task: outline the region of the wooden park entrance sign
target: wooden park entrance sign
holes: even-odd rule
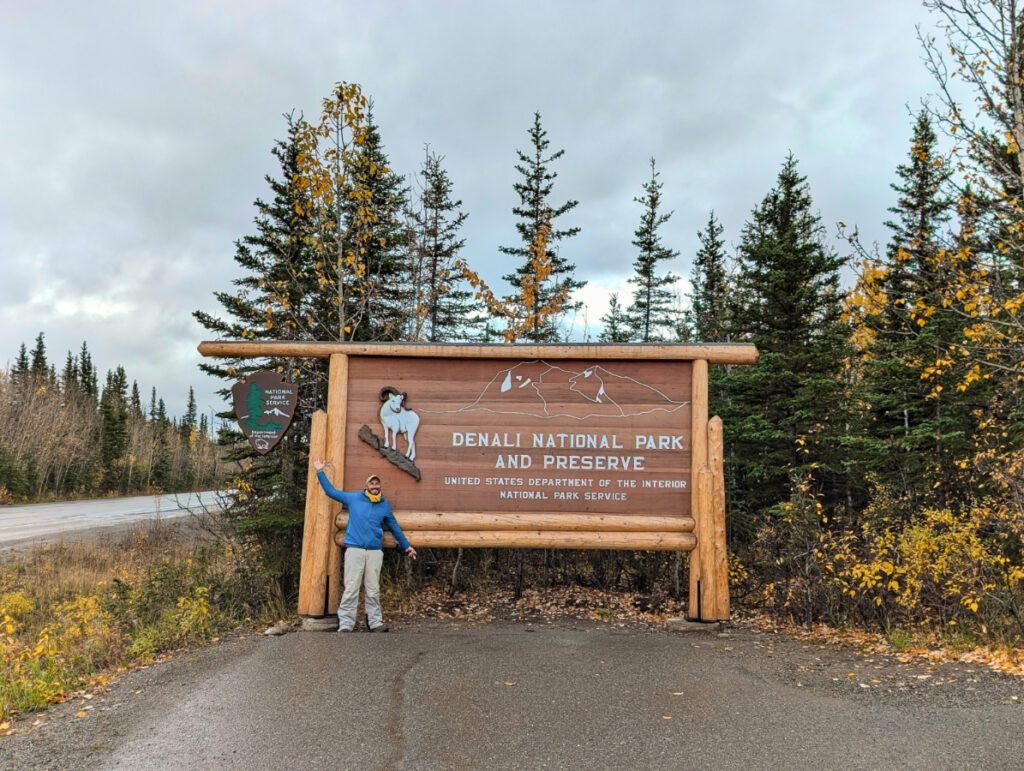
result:
[[[326,458],[333,483],[344,490],[361,489],[367,475],[379,474],[404,532],[415,547],[487,547],[690,551],[690,619],[709,621],[726,620],[729,615],[722,421],[708,416],[708,364],[754,364],[758,351],[751,345],[630,344],[626,345],[484,345],[257,342],[205,342],[198,348],[203,355],[225,357],[329,357],[328,411],[313,414],[309,455]],[[318,617],[336,612],[341,593],[341,544],[346,514],[320,491],[315,472],[309,467],[299,595],[299,614]]]

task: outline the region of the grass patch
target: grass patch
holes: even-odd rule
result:
[[[889,636],[889,642],[892,648],[896,652],[902,652],[907,650],[914,646],[914,637],[904,630],[900,629],[894,629]]]
[[[103,686],[112,670],[146,662],[168,650],[205,641],[223,632],[282,615],[283,603],[275,595],[271,582],[249,567],[251,560],[237,545],[223,541],[197,540],[195,534],[185,532],[177,522],[144,527],[126,536],[39,546],[26,555],[0,564],[0,722],[17,713],[40,709],[83,688]]]

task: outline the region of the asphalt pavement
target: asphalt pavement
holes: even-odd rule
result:
[[[829,651],[741,628],[724,636],[619,628],[598,623],[457,625],[437,622],[405,625],[389,634],[295,632],[279,638],[250,637],[225,643],[125,677],[105,697],[60,706],[67,714],[85,705],[90,711],[79,719],[53,714],[48,725],[0,744],[0,760],[19,768],[190,769],[752,769],[1020,769],[1024,764],[1024,686],[1020,678],[999,677],[960,665],[955,669],[902,665],[854,653]]]
[[[108,498],[11,506],[0,506],[0,549],[92,531],[102,528],[115,528],[146,521],[175,519],[196,512],[220,511],[219,494],[216,490],[203,492],[140,496],[123,498]]]

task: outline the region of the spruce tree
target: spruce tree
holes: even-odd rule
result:
[[[569,200],[560,205],[553,205],[551,195],[557,174],[549,166],[563,156],[564,149],[548,154],[550,143],[542,126],[540,112],[535,112],[533,124],[528,132],[531,147],[528,152],[516,150],[519,161],[515,168],[523,178],[513,186],[521,201],[512,210],[517,219],[516,229],[520,237],[520,245],[498,248],[501,253],[522,261],[522,265],[514,272],[505,275],[504,280],[515,286],[521,286],[531,274],[531,248],[545,224],[551,228],[547,238],[547,247],[552,263],[551,276],[539,288],[531,308],[526,308],[526,316],[533,316],[537,308],[546,306],[561,287],[571,293],[583,287],[587,283],[574,279],[575,265],[560,254],[559,244],[581,232],[579,227],[560,228],[558,220],[577,206],[579,201]],[[557,341],[560,333],[553,317],[536,323],[526,334],[527,341],[536,343]],[[569,303],[563,310],[579,309],[580,303]]]
[[[363,277],[347,295],[353,307],[349,309],[346,317],[352,320],[349,340],[390,341],[403,339],[409,328],[411,299],[414,292],[410,276],[409,256],[413,242],[413,234],[405,219],[408,208],[409,192],[403,177],[392,170],[370,103],[366,118],[366,130],[363,142],[356,147],[349,162],[349,189],[344,204],[345,239],[362,245]],[[359,210],[369,210],[370,218],[359,217]]]
[[[432,342],[463,340],[469,337],[474,315],[479,309],[460,275],[456,272],[455,263],[465,241],[459,234],[468,216],[462,209],[462,200],[452,200],[452,182],[442,164],[443,158],[428,150],[420,174],[419,208],[411,214],[415,225],[415,252],[416,338]]]
[[[867,467],[896,494],[944,505],[951,497],[970,490],[957,464],[966,457],[972,422],[964,400],[956,398],[956,385],[963,373],[952,366],[935,368],[935,362],[946,359],[949,346],[958,342],[963,324],[957,316],[941,312],[928,317],[921,310],[941,307],[945,285],[943,232],[954,211],[953,200],[946,190],[953,172],[938,150],[936,136],[927,113],[923,111],[916,117],[908,160],[897,167],[897,181],[891,187],[897,194],[897,204],[888,210],[895,216],[885,223],[892,233],[882,268],[884,306],[870,317],[874,335],[864,360],[861,398],[870,407],[869,433],[875,440]]]
[[[157,402],[153,427],[153,459],[151,469],[151,476],[152,484],[159,489],[164,491],[171,490],[174,486],[170,436],[171,427],[167,415],[165,402],[161,397]]]
[[[30,372],[33,379],[40,381],[48,380],[49,370],[47,359],[44,335],[41,331],[37,336],[31,357]]]
[[[79,388],[79,371],[77,359],[68,351],[60,379],[61,388],[64,394],[67,395]]]
[[[92,362],[91,354],[89,353],[86,342],[83,341],[78,358],[79,362],[79,374],[81,391],[95,400],[99,394],[97,372]]]
[[[18,354],[12,369],[12,374],[16,376],[23,376],[28,374],[30,370],[30,362],[26,345],[22,342],[19,348]]]
[[[180,427],[183,438],[188,439],[193,431],[197,426],[197,413],[198,411],[194,392],[194,388],[190,386],[185,411],[182,418]]]
[[[826,246],[823,228],[813,209],[809,188],[792,155],[787,156],[774,187],[753,212],[742,233],[735,297],[729,314],[733,338],[755,343],[761,354],[756,366],[732,368],[720,381],[723,397],[720,404],[730,454],[736,533],[749,532],[770,519],[772,508],[788,500],[795,479],[832,502],[843,496],[846,469],[841,448],[845,433],[845,396],[841,373],[847,354],[847,333],[842,320],[838,270],[844,261]]]
[[[219,337],[233,339],[335,340],[339,334],[338,293],[320,283],[324,255],[311,246],[320,235],[303,200],[298,163],[301,123],[288,115],[288,137],[275,143],[272,152],[279,165],[279,177],[266,176],[271,198],[255,200],[254,232],[236,242],[234,258],[243,275],[234,280],[235,292],[214,292],[225,313],[223,317],[197,310],[193,315],[201,325]],[[289,431],[269,456],[258,456],[238,430],[231,407],[218,415],[226,420],[219,440],[228,446],[224,459],[240,467],[234,485],[241,490],[224,513],[244,535],[259,544],[264,569],[277,578],[285,594],[292,592],[298,569],[298,555],[304,511],[311,413],[325,406],[326,362],[318,359],[219,359],[199,365],[203,371],[228,382],[219,393],[230,402],[230,386],[255,370],[278,370],[299,386],[299,406]],[[157,484],[165,487],[169,472],[163,464],[164,429],[157,434],[158,465],[153,474]],[[167,426],[158,414],[158,427]],[[164,410],[160,399],[158,413]]]
[[[686,314],[686,325],[693,340],[700,342],[728,342],[730,324],[728,316],[730,288],[730,281],[723,237],[724,227],[716,218],[713,210],[704,229],[698,232],[700,247],[695,256],[691,276],[690,307]]]
[[[661,192],[664,185],[657,180],[660,175],[656,170],[655,159],[650,158],[650,178],[643,186],[643,196],[633,199],[643,207],[640,223],[634,234],[633,245],[640,250],[634,264],[634,275],[628,280],[636,286],[628,313],[636,340],[643,342],[663,340],[676,325],[678,320],[673,308],[673,292],[668,288],[679,278],[671,273],[658,274],[659,262],[674,259],[679,254],[662,243],[660,228],[672,217],[672,212],[662,212]]]
[[[137,381],[133,379],[132,384],[129,409],[132,422],[137,423],[143,422],[144,418],[139,387]]]
[[[104,487],[107,491],[121,490],[121,480],[122,462],[128,446],[128,423],[127,378],[124,368],[119,366],[113,371],[108,371],[99,407],[100,415],[100,462],[103,473]]]
[[[599,336],[599,342],[606,343],[625,343],[634,341],[634,326],[628,316],[619,303],[618,294],[613,292],[609,298],[609,312],[601,318],[603,329]]]

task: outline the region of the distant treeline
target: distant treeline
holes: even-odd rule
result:
[[[12,369],[0,371],[0,503],[43,500],[96,495],[205,489],[217,484],[218,460],[206,415],[199,414],[191,387],[181,419],[169,418],[164,400],[152,389],[145,404],[136,381],[129,382],[122,365],[107,371],[100,387],[99,373],[85,342],[77,354],[68,353],[60,372],[47,358],[44,335],[40,333],[31,352],[22,343]]]
[[[679,299],[664,264],[679,253],[663,241],[668,195],[652,160],[640,192],[632,247],[632,297],[612,297],[599,339],[608,342],[693,341],[754,343],[762,354],[756,366],[711,369],[711,410],[724,418],[735,596],[804,621],[867,622],[888,630],[923,626],[949,634],[1020,638],[1024,631],[1024,102],[1018,98],[1024,43],[992,29],[1024,30],[1024,14],[1000,3],[933,2],[948,38],[940,48],[925,38],[927,61],[943,85],[949,55],[960,77],[986,97],[978,115],[941,96],[913,117],[906,157],[888,177],[892,191],[887,245],[866,249],[844,225],[830,234],[815,210],[810,185],[791,153],[729,248],[724,225],[710,211],[692,259],[692,293]],[[507,290],[493,292],[462,256],[465,217],[439,155],[428,153],[413,186],[391,168],[378,125],[358,86],[341,83],[325,101],[317,123],[289,116],[286,136],[272,149],[281,167],[266,200],[256,201],[255,231],[238,242],[234,258],[243,272],[233,292],[218,292],[225,316],[195,315],[215,335],[236,339],[550,342],[580,339],[573,259],[573,200],[561,201],[553,194],[558,158],[536,113],[518,155],[513,245],[497,249],[508,258]],[[293,587],[301,532],[310,412],[325,405],[324,363],[308,360],[234,361],[203,366],[229,381],[254,368],[278,367],[299,385],[301,413],[280,451],[260,460],[238,441],[233,457],[250,459],[235,484],[239,497],[229,512],[259,541],[286,591]],[[656,592],[681,590],[680,560],[669,555],[435,551],[417,563],[411,577],[446,576],[452,583],[562,581]],[[839,280],[844,267],[858,276],[850,289]]]

